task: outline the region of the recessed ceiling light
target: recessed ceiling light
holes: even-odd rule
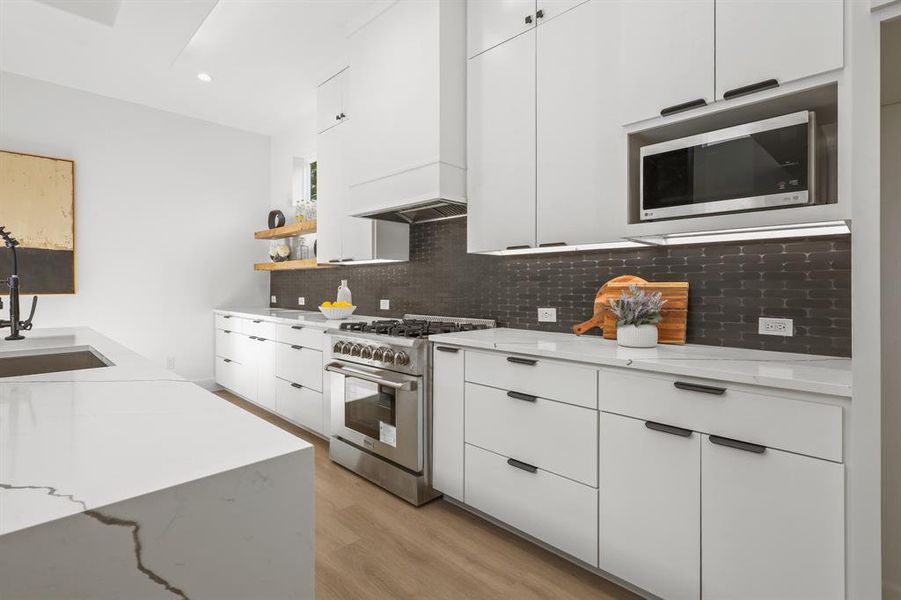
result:
[[[207,83],[212,81],[212,76],[205,72],[201,72],[197,74],[197,78],[201,81]]]

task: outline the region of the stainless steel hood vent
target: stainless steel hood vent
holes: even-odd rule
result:
[[[401,208],[390,209],[376,213],[361,215],[370,218],[410,224],[415,224],[462,217],[466,215],[466,204],[439,199],[440,200],[432,200],[416,205],[408,205]]]

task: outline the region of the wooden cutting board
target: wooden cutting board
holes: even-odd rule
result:
[[[616,339],[616,320],[609,308],[609,299],[618,297],[633,284],[652,292],[660,292],[667,301],[663,308],[661,321],[658,325],[659,343],[684,344],[686,340],[688,289],[688,282],[648,282],[640,277],[627,275],[614,278],[600,288],[595,299],[593,317],[587,321],[573,326],[573,333],[580,335],[595,327],[602,328],[605,339]]]
[[[660,292],[667,301],[661,312],[661,320],[658,324],[658,343],[677,344],[682,344],[686,343],[688,295],[689,287],[688,282],[648,282],[634,284],[648,292]],[[610,310],[604,310],[604,339],[616,339],[616,318]],[[617,297],[629,289],[629,283],[612,282],[607,285],[607,297]]]

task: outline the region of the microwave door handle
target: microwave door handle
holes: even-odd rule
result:
[[[398,390],[411,390],[415,389],[415,382],[410,381],[404,382],[391,381],[371,374],[351,369],[332,363],[325,367],[326,371],[334,372],[349,377],[360,379],[388,387]]]

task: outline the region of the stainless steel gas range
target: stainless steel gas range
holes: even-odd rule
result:
[[[340,332],[332,336],[333,361],[325,367],[331,376],[333,434],[330,441],[331,459],[417,506],[425,503],[441,495],[431,488],[431,367],[431,352],[427,335],[493,327],[494,321],[489,320],[407,315],[401,320],[343,322]]]

